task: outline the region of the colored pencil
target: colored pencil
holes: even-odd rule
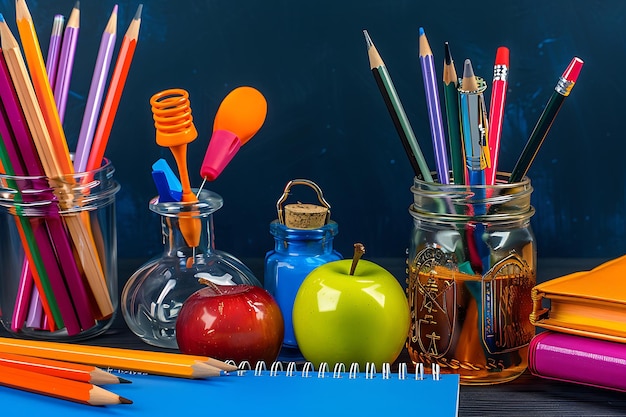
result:
[[[38,38],[31,15],[26,4],[25,0],[16,0],[16,16],[17,26],[21,42],[24,59],[28,65],[29,73],[43,117],[53,145],[54,152],[60,167],[59,173],[72,174],[70,155],[65,136],[59,117],[55,101],[46,72]]]
[[[62,209],[67,203],[63,194],[72,192],[71,176],[64,175],[73,172],[72,165],[67,166],[68,172],[64,172],[61,164],[64,157],[58,158],[33,86],[31,82],[17,41],[3,18],[0,24],[2,48],[18,97],[45,173],[51,180],[58,179],[61,185],[55,189]],[[94,314],[98,319],[110,317],[113,313],[113,308],[102,269],[94,242],[80,216],[76,214],[67,214],[64,219],[75,246],[83,250],[77,251],[79,258],[88,283],[96,302]],[[25,26],[28,22],[24,23],[24,18],[20,26]],[[18,4],[22,4],[24,0],[18,0]]]
[[[60,121],[63,123],[64,119],[72,72],[79,31],[80,15],[80,3],[76,2],[67,21],[64,33],[54,89],[54,96],[58,111]]]
[[[484,104],[482,95],[486,88],[486,84],[482,80],[475,76],[470,59],[466,59],[464,63],[464,69],[462,81],[459,87],[461,123],[464,142],[464,147],[466,155],[466,164],[468,172],[468,182],[472,185],[485,185],[484,172],[486,164],[486,159],[483,152],[486,146],[487,119],[484,116]]]
[[[454,64],[448,42],[444,42],[445,54],[443,72],[444,99],[446,111],[448,132],[448,138],[453,178],[455,184],[464,184],[466,180],[465,159],[465,154],[463,140],[461,136],[459,112],[458,76]]]
[[[115,46],[117,28],[117,12],[118,6],[115,5],[112,13],[103,33],[92,78],[86,105],[78,138],[78,142],[74,158],[74,168],[76,172],[83,172],[86,168],[101,105],[105,89],[109,69]]]
[[[94,323],[94,318],[90,311],[87,295],[81,276],[75,261],[65,227],[57,210],[50,210],[45,220],[45,225],[36,228],[36,234],[40,235],[40,251],[48,249],[44,262],[46,266],[45,276],[52,274],[55,281],[62,282],[61,270],[67,281],[72,283],[72,298],[77,307],[81,327],[91,327]],[[22,111],[17,93],[13,85],[9,69],[3,54],[0,58],[0,94],[2,98],[2,109],[6,116],[6,125],[1,126],[4,130],[3,138],[12,161],[16,175],[41,177],[45,174]],[[30,222],[34,225],[41,225],[41,219],[31,217]],[[79,330],[73,328],[70,321],[68,332],[72,333]],[[51,201],[55,200],[54,196],[50,190],[49,194]],[[38,289],[42,294],[46,294],[40,284]],[[21,327],[22,321],[13,324]],[[33,187],[42,185],[32,184]],[[56,257],[64,261],[59,262]],[[50,239],[52,245],[47,242]]]
[[[416,176],[423,179],[428,182],[434,182],[431,174],[409,121],[404,110],[391,78],[381,57],[366,30],[363,31],[365,37],[369,61],[371,70],[385,103],[409,160]]]
[[[54,88],[56,78],[62,39],[63,30],[65,19],[63,15],[54,15],[53,23],[46,62],[46,70],[51,87]]]
[[[565,100],[570,94],[577,80],[584,63],[582,59],[574,57],[559,79],[550,98],[539,118],[513,170],[509,179],[510,183],[521,181],[528,171],[551,127],[557,115]]]
[[[102,108],[100,116],[93,140],[89,157],[87,163],[86,170],[94,170],[101,166],[104,155],[118,107],[123,91],[128,73],[131,65],[138,38],[141,21],[141,14],[143,6],[140,4],[122,40],[105,99]]]
[[[209,357],[163,352],[156,352],[74,344],[67,343],[26,340],[0,337],[0,352],[54,359],[70,362],[86,364],[100,367],[105,370],[116,369],[149,373],[149,374],[170,376],[186,378],[204,378],[222,375],[222,371],[235,371],[237,367]]]
[[[491,185],[495,184],[499,156],[504,114],[505,103],[508,83],[509,61],[509,49],[505,47],[499,47],[496,52],[496,56],[494,64],[492,87],[489,116],[490,118],[488,143],[489,145],[489,154],[491,158],[491,163],[485,169],[486,184]]]
[[[48,375],[40,373],[11,367],[0,364],[0,385],[8,387],[75,402],[91,405],[95,405],[132,404],[132,401],[92,384]]]
[[[419,29],[419,58],[422,70],[422,75],[426,97],[426,101],[432,140],[435,158],[437,175],[440,183],[445,184],[449,184],[449,175],[448,158],[439,95],[433,54],[424,30],[421,26]]]
[[[90,383],[96,385],[100,385],[126,383],[130,383],[130,381],[112,374],[94,366],[43,358],[0,352],[0,365],[44,374],[72,380]]]

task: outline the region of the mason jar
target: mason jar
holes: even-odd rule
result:
[[[529,320],[532,311],[531,290],[536,281],[536,246],[530,220],[535,211],[531,203],[532,185],[527,176],[520,183],[508,183],[509,174],[499,173],[495,185],[463,185],[431,183],[415,178],[411,189],[414,199],[409,211],[413,219],[413,224],[407,262],[407,294],[412,320],[407,341],[409,355],[414,363],[439,364],[442,372],[460,374],[461,384],[491,384],[509,381],[521,375],[527,367],[528,345],[535,331]]]

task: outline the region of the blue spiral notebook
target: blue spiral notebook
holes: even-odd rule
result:
[[[292,416],[301,414],[308,410],[323,410],[325,415],[331,416],[416,414],[433,417],[458,416],[459,388],[459,375],[428,373],[422,375],[413,373],[367,372],[339,369],[316,371],[305,369],[296,371],[287,367],[284,371],[277,367],[233,372],[228,375],[199,380],[194,380],[148,375],[118,374],[133,382],[129,384],[106,385],[102,387],[131,400],[133,404],[106,406],[90,406],[8,388],[0,387],[0,408],[2,416],[37,415],[70,417],[75,416],[153,416],[164,415],[185,416],[194,415],[199,412],[206,415]]]

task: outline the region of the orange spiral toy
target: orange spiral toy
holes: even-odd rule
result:
[[[156,141],[158,145],[170,148],[178,168],[182,189],[182,201],[191,203],[199,201],[191,189],[187,166],[187,144],[191,142],[197,138],[197,131],[193,122],[188,91],[181,89],[167,89],[153,95],[150,100],[156,132]],[[191,211],[188,218],[181,216],[179,224],[184,238],[189,247],[195,248],[199,245],[201,229],[200,219],[192,217]]]

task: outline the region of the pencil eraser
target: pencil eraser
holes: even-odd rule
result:
[[[232,132],[218,129],[214,131],[210,140],[201,168],[200,173],[202,177],[210,181],[215,180],[221,173],[241,147],[241,142],[238,136]]]
[[[509,64],[509,57],[510,55],[509,48],[501,46],[497,49],[496,54],[494,65],[504,65],[508,66]]]

